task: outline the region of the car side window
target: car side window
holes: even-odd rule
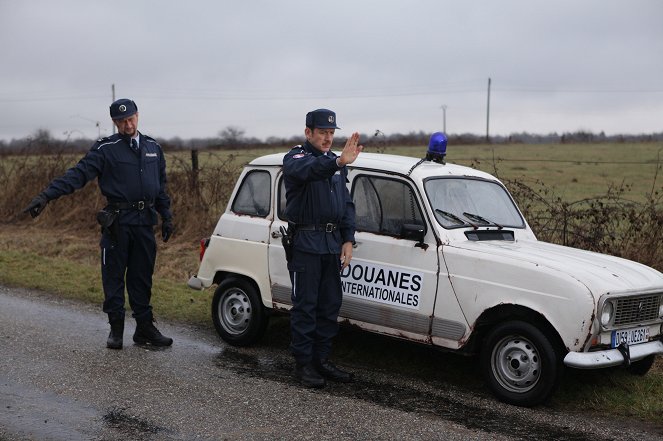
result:
[[[403,225],[408,224],[424,225],[422,212],[412,188],[406,183],[398,180],[373,176],[358,176],[354,181],[352,194],[356,212],[356,230],[398,237],[402,234]]]
[[[231,209],[234,213],[254,216],[265,217],[270,213],[271,178],[270,173],[266,171],[256,170],[246,174],[232,204]]]

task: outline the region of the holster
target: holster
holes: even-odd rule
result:
[[[113,245],[117,245],[118,241],[119,233],[119,223],[117,220],[119,214],[119,210],[109,209],[108,207],[97,212],[96,218],[101,227],[102,233],[107,234],[110,238]]]
[[[287,262],[290,262],[292,259],[293,250],[294,234],[294,230],[290,226],[286,229],[284,226],[280,226],[280,231],[282,235],[281,240],[285,253]]]

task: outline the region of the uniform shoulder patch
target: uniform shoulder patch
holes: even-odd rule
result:
[[[290,150],[286,156],[288,156],[292,158],[293,159],[297,159],[306,156],[307,153],[305,149],[300,145],[296,145]]]

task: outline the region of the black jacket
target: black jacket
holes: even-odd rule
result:
[[[143,201],[154,206],[143,210],[122,210],[119,219],[120,224],[131,225],[157,225],[157,211],[163,219],[173,218],[170,209],[170,199],[166,191],[166,164],[163,152],[159,144],[150,137],[140,134],[139,152],[134,151],[126,138],[117,134],[98,140],[81,160],[61,177],[54,179],[44,191],[49,200],[72,193],[97,177],[101,193],[111,202],[132,202]]]
[[[297,230],[294,241],[294,246],[303,251],[318,254],[339,253],[344,242],[354,242],[355,224],[355,208],[347,187],[347,169],[336,165],[336,155],[330,151],[325,155],[307,142],[302,146],[296,146],[284,156],[283,167],[286,195],[286,217],[291,223],[303,225],[323,225],[328,223],[337,224],[337,229],[332,232],[303,230]]]

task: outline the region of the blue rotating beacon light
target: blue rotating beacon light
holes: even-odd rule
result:
[[[445,160],[447,145],[447,136],[442,132],[436,132],[431,135],[428,148],[425,159],[428,161],[431,161],[442,164],[445,164]]]

